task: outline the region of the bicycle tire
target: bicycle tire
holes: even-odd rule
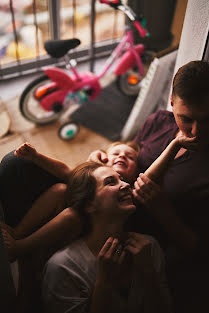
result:
[[[58,131],[58,137],[63,140],[65,141],[69,141],[75,138],[79,132],[80,128],[78,123],[72,121],[68,121],[62,125],[61,126]]]
[[[143,79],[143,77],[140,77],[140,74],[134,68],[117,77],[116,83],[118,88],[124,95],[129,96],[137,96],[139,93],[141,88],[141,84]],[[136,85],[132,85],[128,82],[128,78],[131,73],[135,72],[139,77],[139,80],[137,84]]]
[[[39,101],[35,100],[33,96],[33,92],[37,87],[43,83],[45,83],[51,81],[47,75],[42,75],[31,82],[24,90],[21,95],[19,103],[19,108],[22,115],[28,120],[38,125],[44,125],[49,124],[54,122],[59,118],[60,114],[53,111],[47,111],[42,108],[39,104]],[[37,117],[33,112],[36,108],[37,110]],[[32,111],[32,109],[33,105],[34,107]]]

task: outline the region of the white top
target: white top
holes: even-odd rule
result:
[[[43,283],[43,301],[46,312],[55,313],[88,313],[88,304],[96,281],[97,267],[97,260],[83,240],[77,240],[65,248],[55,253],[48,261],[45,268]],[[125,307],[121,297],[115,294],[116,312],[120,313],[122,312],[139,313],[142,305],[143,297],[143,287],[140,283],[140,278],[133,274],[133,280],[129,292]],[[152,245],[151,252],[154,262],[155,269],[160,275],[162,292],[170,303],[170,295],[168,290],[164,272],[164,260],[161,249],[156,241],[152,237],[151,239]]]

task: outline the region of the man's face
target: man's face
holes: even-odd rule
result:
[[[188,137],[197,137],[200,144],[200,147],[204,147],[209,145],[209,104],[199,105],[198,109],[193,106],[188,106],[180,97],[176,96],[171,98],[171,104],[173,109],[173,113],[178,127],[182,132],[182,133]]]

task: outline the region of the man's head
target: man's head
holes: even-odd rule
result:
[[[209,80],[209,62],[203,61],[192,61],[179,68],[173,80],[173,86],[171,100],[171,104],[173,108],[173,111],[177,125],[184,135],[191,137],[196,136],[200,142],[202,146],[209,145],[209,86],[208,88]]]

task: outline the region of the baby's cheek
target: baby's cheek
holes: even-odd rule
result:
[[[107,161],[106,165],[112,167],[113,165],[113,160],[108,159],[108,163]]]

